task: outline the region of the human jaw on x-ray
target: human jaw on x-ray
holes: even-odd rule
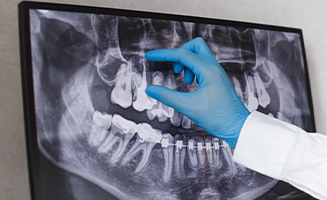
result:
[[[39,147],[42,154],[57,166],[82,177],[121,199],[228,199],[253,199],[262,195],[272,188],[277,181],[245,168],[232,161],[233,149],[224,141],[208,134],[189,119],[173,109],[147,96],[144,89],[151,84],[160,85],[183,92],[192,92],[198,88],[195,80],[190,86],[184,83],[183,74],[174,74],[171,63],[151,63],[144,58],[144,53],[150,50],[165,48],[177,48],[186,42],[196,37],[202,37],[207,43],[213,54],[225,70],[241,99],[250,111],[258,110],[269,115],[294,124],[306,129],[310,129],[309,112],[304,82],[298,81],[305,76],[299,36],[297,34],[245,28],[174,21],[81,13],[34,10],[30,12],[35,101]],[[296,75],[290,69],[296,66]]]

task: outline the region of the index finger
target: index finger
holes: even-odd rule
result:
[[[197,54],[203,59],[211,63],[212,64],[217,65],[218,63],[218,62],[214,56],[206,43],[203,38],[199,37],[196,38],[182,45],[180,48],[183,48],[195,53],[196,54]]]

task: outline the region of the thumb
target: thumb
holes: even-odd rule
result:
[[[173,90],[170,89],[162,86],[155,85],[151,85],[147,87],[145,91],[147,95],[157,100],[170,107],[171,107],[180,112],[184,111],[188,108],[187,103],[189,98],[188,95],[190,93],[185,93]]]

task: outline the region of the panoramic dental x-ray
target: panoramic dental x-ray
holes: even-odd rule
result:
[[[191,85],[185,84],[183,74],[174,74],[172,62],[148,62],[144,57],[145,52],[156,49],[169,48],[177,48],[196,37],[202,37],[208,45],[217,60],[226,72],[241,99],[250,111],[257,110],[268,115],[296,125],[309,131],[312,127],[304,81],[305,73],[299,34],[285,32],[199,23],[121,16],[41,10],[30,10],[32,58],[38,146],[41,153],[56,167],[74,174],[101,188],[118,199],[254,199],[263,195],[274,187],[278,181],[241,166],[232,161],[233,150],[224,140],[211,136],[185,116],[171,108],[147,96],[144,89],[151,84],[160,85],[183,92],[194,92],[198,86],[195,80]],[[77,185],[67,188],[75,193],[83,193],[87,191]]]

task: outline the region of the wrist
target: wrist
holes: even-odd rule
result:
[[[228,143],[234,150],[235,148],[240,134],[244,124],[246,120],[251,113],[246,109],[244,112],[240,113],[240,115],[238,116],[236,121],[230,129],[230,134],[226,134],[226,137],[221,138],[224,139],[226,143]]]

